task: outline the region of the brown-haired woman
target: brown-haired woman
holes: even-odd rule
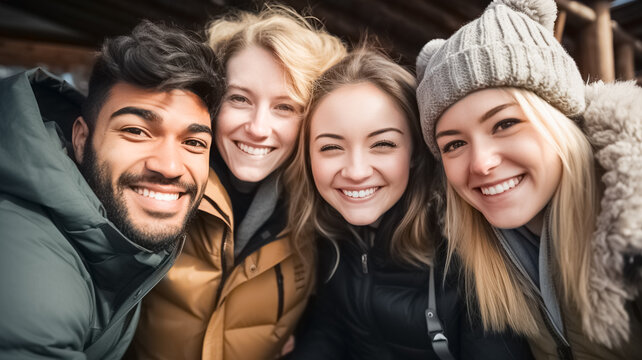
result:
[[[459,295],[457,276],[454,272],[444,278],[444,252],[437,249],[441,243],[438,202],[432,190],[438,181],[434,160],[422,142],[415,97],[415,79],[410,73],[380,53],[361,47],[322,75],[314,89],[299,138],[299,148],[293,165],[288,168],[287,179],[293,194],[289,212],[298,220],[291,226],[294,238],[312,243],[318,238],[320,270],[318,274],[319,291],[309,319],[297,340],[293,358],[298,359],[522,359],[531,357],[526,343],[511,336],[485,335],[471,320]]]

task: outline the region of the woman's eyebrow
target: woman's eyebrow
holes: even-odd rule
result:
[[[369,136],[366,137],[373,137],[380,134],[391,131],[397,132],[403,135],[403,132],[400,130],[396,128],[385,128],[383,129],[377,130],[367,135]]]
[[[517,105],[517,103],[513,102],[509,103],[507,103],[499,105],[491,109],[484,114],[480,119],[480,123],[482,123],[501,111],[509,107]]]

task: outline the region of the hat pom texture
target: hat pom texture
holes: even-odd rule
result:
[[[418,81],[422,80],[424,76],[425,70],[427,66],[429,61],[437,50],[438,50],[445,41],[444,39],[434,39],[425,44],[417,57],[416,65],[417,77]]]
[[[557,14],[557,8],[555,2],[552,0],[495,0],[488,8],[502,4],[507,6],[516,12],[520,12],[525,14],[533,20],[541,24],[545,28],[553,33],[554,29],[554,24]]]

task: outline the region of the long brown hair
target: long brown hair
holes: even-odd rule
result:
[[[430,213],[437,201],[433,197],[433,183],[436,179],[435,162],[422,140],[415,95],[416,81],[413,75],[379,51],[361,46],[355,50],[321,76],[316,83],[306,110],[299,136],[295,158],[286,171],[285,180],[290,193],[290,201],[289,212],[291,221],[288,228],[300,249],[310,245],[316,233],[332,241],[339,241],[340,234],[344,234],[348,224],[320,195],[316,189],[310,166],[309,139],[311,118],[322,99],[334,90],[347,85],[367,82],[376,86],[394,100],[404,114],[411,130],[412,148],[410,176],[407,188],[399,201],[404,213],[399,223],[392,233],[389,249],[392,258],[402,263],[413,265],[431,264],[434,246],[433,238],[440,236],[437,227],[437,213]]]

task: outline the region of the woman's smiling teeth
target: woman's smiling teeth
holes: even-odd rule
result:
[[[240,142],[235,143],[239,149],[246,153],[251,154],[249,155],[262,156],[267,155],[273,149],[268,147],[258,148],[253,147]]]
[[[360,198],[364,198],[369,196],[373,194],[379,188],[375,187],[372,187],[374,188],[370,188],[362,190],[356,190],[352,191],[346,190],[342,190],[343,193],[347,196],[351,198],[359,199]]]
[[[485,195],[495,195],[500,194],[508,190],[513,188],[518,185],[522,178],[522,176],[518,176],[520,177],[515,177],[503,182],[502,183],[487,187],[480,187],[481,192]]]
[[[140,195],[158,200],[163,201],[174,201],[178,199],[179,197],[179,193],[166,193],[151,191],[145,188],[135,188],[135,191]]]

